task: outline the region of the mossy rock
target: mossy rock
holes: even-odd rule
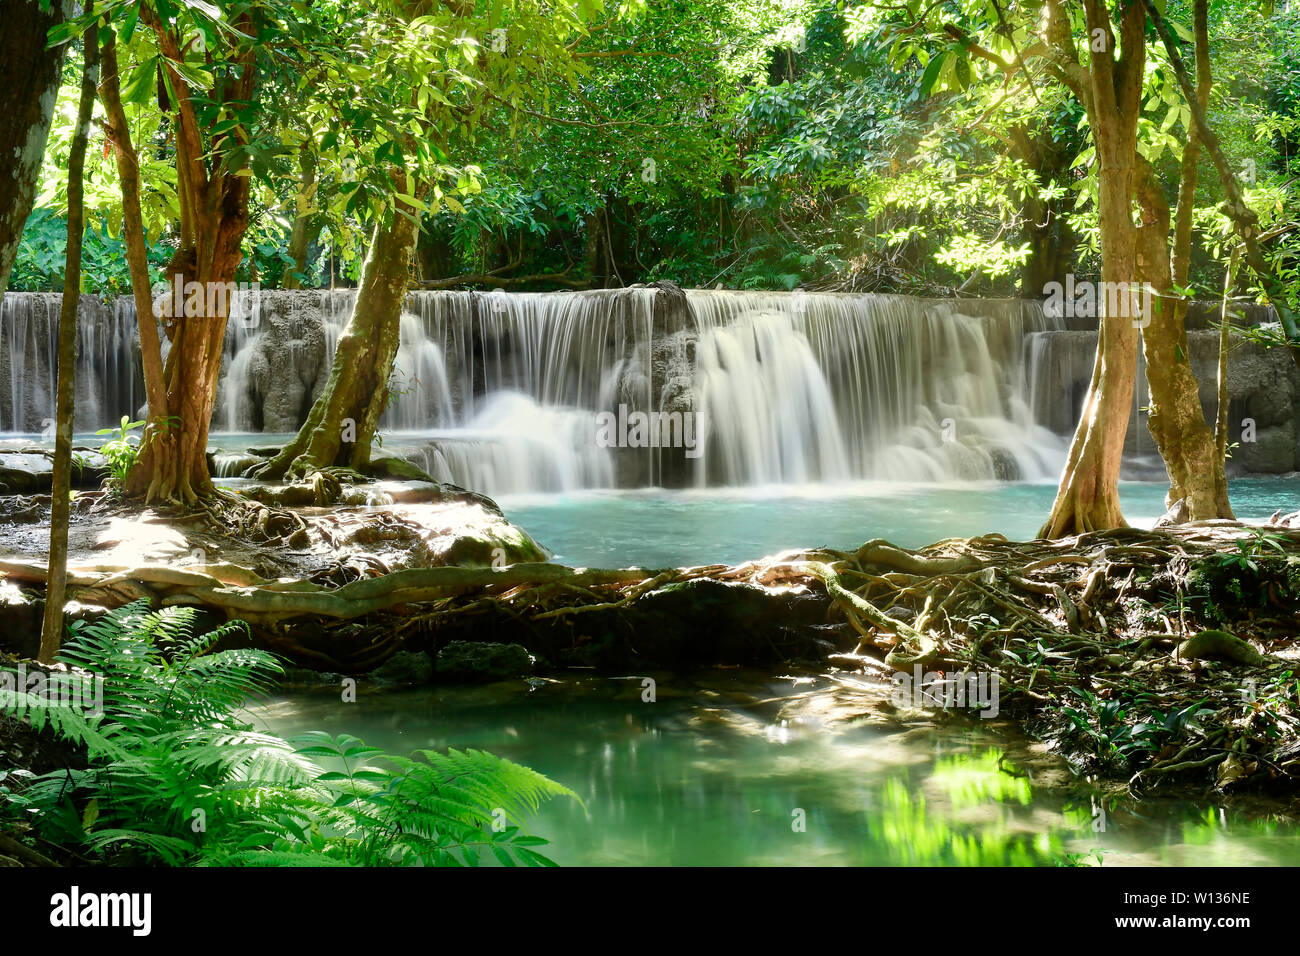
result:
[[[512,679],[532,674],[534,662],[526,649],[520,645],[488,642],[454,641],[449,643],[438,652],[435,665],[438,676],[445,680],[465,682],[483,682]]]
[[[547,561],[548,555],[545,550],[523,530],[505,521],[498,521],[458,536],[443,555],[444,562],[449,565],[487,567],[502,567],[517,563]]]
[[[370,673],[370,678],[383,685],[402,685],[425,684],[430,682],[434,673],[434,665],[428,654],[423,652],[399,651]]]
[[[370,477],[409,481],[437,482],[423,469],[407,460],[388,453],[381,453],[371,459],[366,468],[366,472]]]

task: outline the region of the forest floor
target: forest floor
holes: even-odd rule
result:
[[[1083,773],[1139,793],[1155,790],[1268,792],[1293,801],[1300,792],[1300,611],[1300,519],[1291,515],[1265,527],[1218,521],[1156,530],[1118,529],[1049,541],[1013,542],[996,535],[946,541],[914,551],[873,540],[854,552],[792,551],[741,565],[669,569],[571,569],[545,562],[540,548],[486,499],[455,489],[368,486],[364,496],[329,488],[334,505],[317,504],[322,489],[308,485],[227,495],[196,512],[138,508],[101,493],[79,493],[70,531],[70,596],[90,611],[138,600],[205,607],[214,617],[247,620],[251,641],[316,670],[363,674],[399,656],[435,655],[451,641],[520,643],[546,668],[754,666],[828,675],[848,689],[869,684],[878,709],[881,686],[893,685],[892,707],[902,716],[925,710],[940,719],[1012,718]],[[0,498],[0,523],[10,556],[0,561],[0,607],[11,651],[34,651],[48,527],[48,498]]]

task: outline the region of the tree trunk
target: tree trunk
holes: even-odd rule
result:
[[[258,478],[300,477],[330,466],[345,466],[361,472],[369,465],[371,444],[381,416],[389,401],[389,381],[400,342],[400,317],[409,282],[409,271],[419,229],[418,212],[410,206],[392,215],[391,221],[376,226],[364,267],[353,310],[337,348],[327,386],[315,403],[297,436],[279,455],[256,472]]]
[[[584,219],[584,261],[587,273],[590,278],[592,288],[606,288],[609,274],[607,247],[607,210],[602,207],[587,214]]]
[[[1231,253],[1225,272],[1221,312],[1220,336],[1217,372],[1217,409],[1215,431],[1216,453],[1220,473],[1224,473],[1227,454],[1227,436],[1229,425],[1229,394],[1227,380],[1227,365],[1230,346],[1231,327],[1229,317],[1229,301],[1239,259],[1239,252],[1235,250]],[[1226,497],[1226,478],[1222,481]]]
[[[1084,0],[1089,36],[1105,34],[1105,50],[1093,52],[1086,85],[1079,88],[1088,111],[1099,165],[1098,204],[1103,288],[1096,298],[1100,315],[1098,345],[1093,375],[1052,510],[1039,536],[1054,537],[1125,525],[1118,496],[1118,479],[1136,375],[1137,324],[1133,302],[1136,236],[1131,212],[1135,169],[1136,133],[1145,56],[1145,17],[1139,0],[1126,0],[1121,9],[1122,58],[1114,57],[1116,45],[1107,9],[1099,0]],[[1119,290],[1119,295],[1107,295],[1106,289]],[[1068,50],[1073,57],[1073,39]]]
[[[248,132],[241,125],[229,128],[206,143],[190,86],[171,64],[184,61],[177,35],[146,6],[141,8],[141,21],[153,29],[166,64],[169,83],[176,96],[173,111],[181,218],[180,242],[166,273],[174,293],[163,305],[163,319],[172,346],[164,371],[171,440],[145,442],[123,490],[129,495],[192,504],[212,492],[206,449],[236,271],[242,256],[241,245],[248,223],[249,176],[243,175],[245,162],[232,163],[221,153],[228,145],[248,143]],[[252,47],[241,58],[239,78],[227,86],[227,103],[243,103],[252,98],[257,71]],[[246,34],[255,33],[254,15],[248,11],[232,24]]]
[[[312,149],[305,145],[299,150],[300,185],[296,197],[296,217],[293,224],[288,252],[294,263],[293,272],[286,276],[283,285],[284,289],[302,289],[302,280],[298,277],[306,273],[308,248],[315,235],[319,234],[319,217],[309,212],[315,200],[317,165],[312,142]]]
[[[1170,481],[1166,507],[1183,501],[1189,521],[1234,517],[1228,499],[1223,460],[1216,452],[1215,436],[1207,423],[1199,397],[1199,385],[1191,366],[1185,323],[1189,300],[1179,291],[1186,288],[1190,268],[1193,216],[1200,151],[1199,138],[1193,129],[1181,157],[1177,214],[1171,254],[1166,254],[1170,222],[1169,207],[1151,164],[1139,155],[1140,170],[1136,189],[1143,225],[1138,231],[1140,277],[1154,289],[1152,313],[1142,335],[1150,390],[1148,427],[1165,463]],[[1197,73],[1197,99],[1202,111],[1207,107],[1212,79],[1208,47],[1207,0],[1194,0]]]
[[[70,146],[68,165],[68,227],[64,279],[58,339],[58,358],[56,436],[51,495],[51,527],[46,596],[38,660],[51,663],[61,644],[66,586],[67,549],[70,499],[71,446],[74,416],[77,318],[80,294],[80,265],[83,234],[83,185],[85,157],[98,77],[98,50],[95,25],[84,34],[84,62],[76,127]]]
[[[138,156],[131,139],[128,121],[120,99],[120,76],[114,35],[111,31],[102,48],[102,71],[100,95],[106,114],[105,132],[114,150],[122,198],[124,240],[136,313],[148,407],[148,417],[143,439],[146,444],[171,442],[167,395],[159,332],[155,317],[140,200],[140,182]]]
[[[1142,336],[1150,395],[1148,427],[1167,468],[1170,485],[1165,504],[1168,508],[1180,500],[1186,504],[1189,521],[1234,516],[1220,513],[1220,490],[1216,485],[1215,442],[1199,399],[1199,384],[1192,369],[1185,326],[1186,300],[1174,290],[1169,251],[1170,210],[1150,163],[1140,154],[1136,190],[1143,223],[1137,232],[1139,278],[1151,287],[1150,306]]]
[[[61,72],[67,44],[46,50],[46,35],[51,28],[77,13],[71,0],[55,0],[50,13],[42,12],[39,0],[5,0],[0,45],[0,117],[0,156],[5,157],[5,172],[0,177],[0,298],[6,290],[19,243],[39,185],[40,171],[61,79]]]

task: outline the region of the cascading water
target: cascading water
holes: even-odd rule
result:
[[[636,372],[647,364],[655,291],[641,290],[572,293],[488,294],[448,292],[412,294],[403,318],[393,381],[396,398],[380,421],[389,440],[436,478],[492,494],[612,487],[617,483],[613,450],[596,444],[595,410],[623,401],[649,402],[648,379],[638,383]],[[349,302],[335,301],[324,313],[331,328],[326,337],[326,368],[346,319]]]
[[[58,328],[62,296],[56,293],[9,293],[0,300],[0,432],[47,433],[54,416],[57,380]],[[134,308],[129,298],[105,301],[82,295],[79,310],[75,405],[75,427],[82,431],[118,424],[122,415],[133,416],[144,401]]]
[[[421,465],[435,477],[491,494],[658,485],[713,486],[1056,477],[1066,443],[1036,416],[1025,357],[1054,325],[1036,304],[1015,301],[957,302],[874,295],[693,291],[668,298],[656,287],[622,290],[529,294],[413,292],[403,315],[391,404],[381,420],[386,446]],[[213,432],[294,431],[326,382],[355,292],[263,292],[256,315],[231,324]],[[59,296],[10,295],[4,301],[0,427],[38,432],[42,410],[53,406],[53,337]],[[94,427],[136,412],[143,400],[130,299],[98,306],[94,322],[83,323],[79,377],[96,396],[79,403],[79,423]],[[702,447],[689,454],[629,438],[628,419],[669,414],[695,428]]]
[[[710,482],[731,485],[819,481],[976,479],[999,477],[1030,479],[1055,478],[1065,448],[1060,438],[1036,424],[1025,396],[1022,351],[1026,333],[1047,330],[1052,324],[1036,305],[1017,302],[956,303],[874,295],[691,292],[689,298],[700,328],[697,373],[700,408],[709,423],[711,445],[705,459]],[[963,307],[987,314],[963,314]]]

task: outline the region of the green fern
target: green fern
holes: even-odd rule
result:
[[[143,600],[112,612],[96,623],[75,628],[60,658],[82,674],[103,677],[103,712],[93,717],[22,692],[0,702],[0,711],[85,748],[89,767],[47,773],[0,791],[0,817],[22,815],[46,839],[112,862],[217,865],[475,865],[486,850],[503,864],[550,865],[535,848],[546,842],[523,832],[519,825],[549,797],[576,795],[533,770],[480,751],[420,752],[420,761],[383,753],[354,737],[311,734],[291,741],[256,731],[235,716],[251,696],[271,690],[283,671],[270,654],[252,649],[213,650],[218,642],[244,628],[238,621],[201,635],[194,634],[195,610],[186,608],[151,610]]]
[[[320,774],[314,782],[332,793],[332,847],[343,856],[363,864],[477,865],[481,851],[488,850],[503,864],[552,865],[550,860],[531,848],[546,842],[522,832],[519,825],[548,799],[563,796],[580,799],[570,790],[535,771],[480,750],[419,751],[422,761],[386,754],[349,735],[334,737],[317,732],[293,738],[299,754],[325,760],[343,769]]]

